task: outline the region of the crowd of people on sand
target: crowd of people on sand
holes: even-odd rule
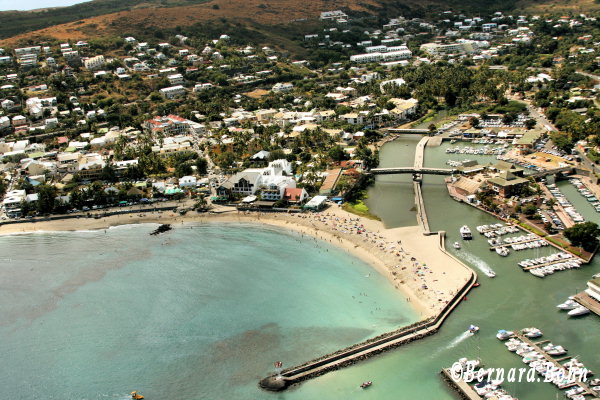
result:
[[[452,293],[434,289],[432,283],[438,280],[432,278],[433,272],[425,263],[420,262],[403,248],[400,240],[395,241],[389,240],[379,232],[372,231],[366,228],[360,218],[344,217],[328,212],[306,214],[296,214],[293,218],[304,220],[317,230],[328,232],[340,240],[345,239],[351,241],[356,247],[360,246],[371,252],[374,250],[378,252],[378,257],[386,266],[396,281],[404,284],[406,279],[412,279],[411,287],[422,296],[427,297],[434,304],[438,305],[434,308],[442,309],[447,303]]]

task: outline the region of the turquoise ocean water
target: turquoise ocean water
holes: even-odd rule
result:
[[[280,360],[287,365],[298,363],[414,321],[418,318],[398,292],[369,266],[328,244],[290,232],[252,225],[208,225],[177,225],[175,230],[159,236],[149,236],[152,225],[128,226],[99,231],[34,234],[0,237],[0,298],[0,399],[123,399],[130,390],[138,389],[149,399],[256,399],[273,397],[257,388],[258,379],[272,369],[273,362]]]

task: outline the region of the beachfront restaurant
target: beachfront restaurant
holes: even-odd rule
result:
[[[327,196],[323,196],[319,195],[312,198],[304,205],[304,209],[314,211],[318,211],[322,210],[325,206],[327,200]]]

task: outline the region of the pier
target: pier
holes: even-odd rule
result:
[[[423,230],[424,234],[427,235],[431,234],[429,223],[422,194],[421,181],[422,177],[415,175],[414,177],[413,188],[415,195],[415,202],[417,210],[417,219],[419,224]],[[424,157],[425,148],[429,140],[429,137],[423,137],[416,146],[414,164],[414,169],[423,169]]]
[[[586,291],[582,291],[574,296],[574,300],[583,306],[587,308],[592,312],[599,316],[600,316],[600,303],[589,295]]]
[[[483,398],[476,393],[467,383],[461,380],[457,381],[453,380],[450,368],[443,368],[441,372],[443,376],[445,381],[455,390],[459,393],[460,397],[467,400],[482,400]]]
[[[448,303],[437,315],[408,326],[402,327],[394,331],[373,338],[330,354],[323,356],[301,365],[284,370],[280,374],[268,376],[259,382],[260,387],[266,390],[275,391],[281,391],[294,384],[323,375],[328,372],[352,365],[357,362],[410,342],[429,336],[437,332],[454,309],[458,306],[477,280],[477,275],[472,269],[461,263],[469,272],[469,278]],[[446,255],[458,261],[455,257],[445,251],[445,232],[439,232],[439,247]]]

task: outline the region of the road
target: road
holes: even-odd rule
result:
[[[512,95],[506,97],[513,100],[525,103],[527,107],[531,117],[539,123],[547,130],[551,132],[559,131],[549,120],[548,120],[544,114],[542,109],[534,106],[529,99],[521,99],[516,96]]]

